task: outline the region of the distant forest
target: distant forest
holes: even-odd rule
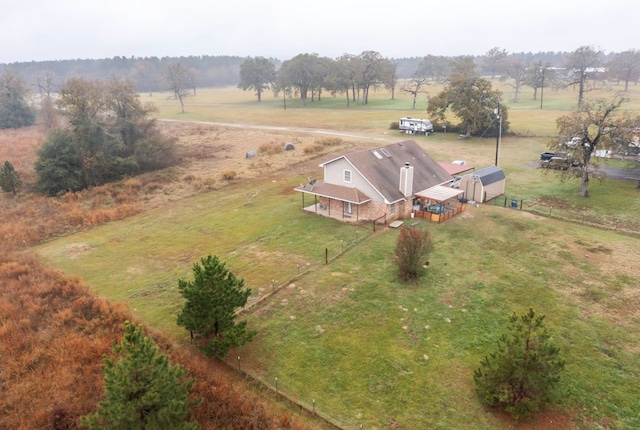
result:
[[[167,66],[178,62],[189,71],[190,87],[213,87],[236,86],[240,81],[239,73],[241,65],[247,57],[233,56],[210,56],[204,55],[183,57],[116,57],[104,59],[83,59],[30,62],[19,62],[7,64],[0,64],[0,72],[13,72],[18,74],[35,88],[34,92],[55,92],[59,86],[71,78],[79,78],[108,81],[112,78],[131,80],[140,92],[157,92],[172,91],[164,76]],[[550,66],[561,66],[569,52],[508,53],[500,51],[505,54],[502,60],[521,60],[525,58],[534,59]],[[397,79],[409,79],[416,73],[425,57],[412,57],[410,58],[388,58],[396,65]],[[481,74],[493,75],[495,71],[488,68],[487,56],[492,55],[490,50],[485,56],[472,56]],[[280,59],[268,58],[278,69],[282,63]],[[428,56],[443,61],[452,60],[456,57]],[[608,61],[615,53],[602,54],[602,62]]]

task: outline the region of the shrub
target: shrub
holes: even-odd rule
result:
[[[336,137],[330,137],[321,139],[315,141],[315,143],[326,147],[329,147],[341,145],[343,142],[342,138]]]
[[[427,257],[433,250],[433,240],[429,231],[418,228],[405,228],[401,230],[396,243],[395,253],[395,257],[399,272],[399,278],[406,282],[412,281],[420,277],[422,273],[422,267]]]
[[[264,143],[259,146],[258,151],[259,154],[272,155],[277,154],[283,152],[283,147],[280,145],[276,143],[272,142],[268,143]]]
[[[222,172],[222,177],[224,180],[231,181],[235,179],[237,175],[237,174],[235,171],[231,170],[226,170]]]
[[[499,338],[497,350],[489,354],[474,373],[474,380],[477,392],[483,402],[487,405],[504,409],[517,419],[528,416],[542,405],[551,401],[552,388],[558,383],[560,374],[564,367],[564,361],[559,358],[559,349],[550,342],[550,336],[544,325],[544,316],[536,316],[532,308],[528,313],[518,317],[515,313],[509,319],[508,331]]]
[[[123,185],[127,188],[131,190],[139,191],[141,189],[142,185],[140,179],[136,178],[128,178],[123,181]]]
[[[324,150],[324,146],[322,144],[316,143],[314,144],[309,146],[305,146],[303,150],[304,154],[308,155],[320,152]]]
[[[389,128],[392,130],[399,130],[399,123],[398,121],[394,121],[393,123],[392,121]]]

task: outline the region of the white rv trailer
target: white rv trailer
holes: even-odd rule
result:
[[[404,133],[413,135],[418,134],[422,134],[427,135],[433,132],[433,125],[429,120],[425,119],[419,119],[408,117],[400,118],[399,125],[399,130]]]

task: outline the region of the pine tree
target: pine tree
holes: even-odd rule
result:
[[[206,355],[222,357],[228,353],[231,347],[242,345],[252,339],[256,332],[247,330],[247,321],[236,322],[236,309],[244,307],[251,293],[251,289],[244,289],[244,281],[238,279],[226,269],[225,264],[220,262],[217,256],[213,257],[210,255],[193,265],[194,281],[179,280],[179,289],[186,302],[177,319],[177,324],[191,331],[192,336],[197,333],[205,342],[200,346]]]
[[[13,165],[9,161],[5,161],[4,165],[2,169],[0,169],[0,188],[5,192],[11,192],[15,195],[22,182],[20,178]]]
[[[497,351],[489,354],[473,374],[477,392],[485,404],[506,410],[515,418],[527,417],[542,405],[551,401],[552,388],[559,382],[561,372],[564,368],[564,361],[559,358],[559,350],[550,340],[550,336],[544,325],[544,316],[536,316],[532,308],[528,313],[518,317],[515,313],[510,317],[508,331],[499,338]]]
[[[119,429],[126,430],[143,429],[147,430],[160,429],[168,429],[193,430],[199,428],[198,423],[186,421],[192,407],[200,404],[200,399],[188,399],[188,393],[195,381],[186,377],[187,371],[178,365],[172,366],[166,356],[158,353],[158,348],[152,339],[144,335],[142,327],[126,322],[125,332],[120,344],[114,344],[113,349],[120,359],[105,357],[105,363],[103,367],[106,397],[105,401],[100,402],[98,411],[94,414],[83,417],[83,424],[90,429]]]

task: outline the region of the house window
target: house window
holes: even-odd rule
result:
[[[351,202],[344,201],[344,212],[347,214],[352,214],[352,206]]]
[[[397,204],[393,203],[391,204],[390,205],[390,215],[394,215],[396,211],[396,205]]]
[[[349,170],[344,170],[344,182],[351,183],[351,175],[353,173]]]

